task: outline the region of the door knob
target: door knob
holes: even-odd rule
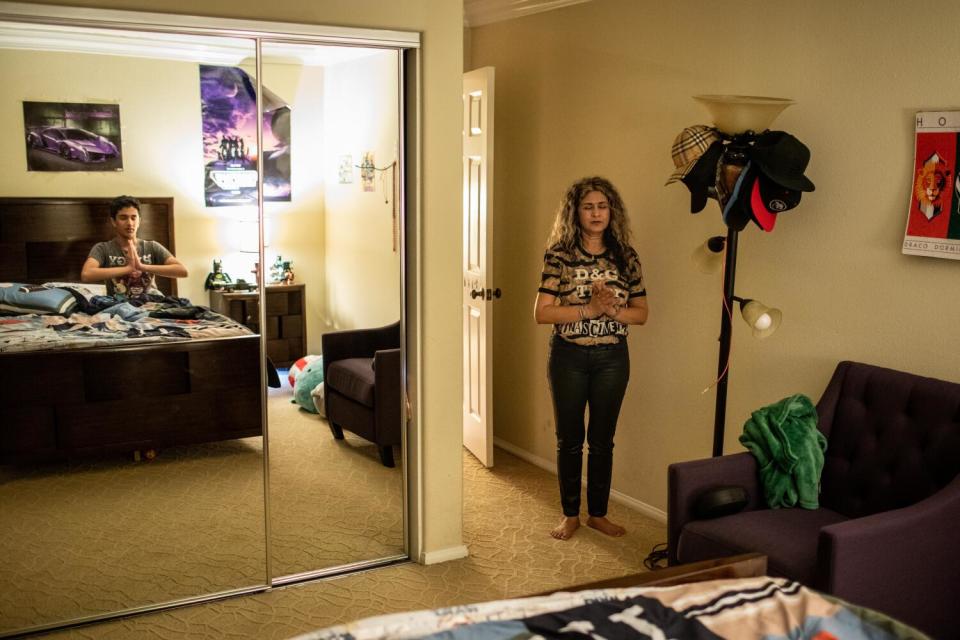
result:
[[[472,290],[470,293],[471,299],[475,299],[479,297],[481,298],[485,295],[483,290]]]
[[[502,296],[502,292],[500,288],[495,288],[492,293],[493,297],[498,299]]]

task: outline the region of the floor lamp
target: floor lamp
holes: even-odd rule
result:
[[[714,126],[733,141],[728,145],[745,145],[753,132],[759,133],[769,128],[778,115],[794,101],[788,99],[752,96],[724,95],[698,95],[693,98],[703,105],[712,117]],[[755,301],[738,298],[734,293],[738,238],[739,232],[730,226],[720,251],[725,249],[723,285],[723,305],[719,341],[718,373],[712,455],[716,457],[723,454],[729,361],[732,333],[732,304],[739,302],[746,318],[746,307]],[[765,318],[762,313],[754,318],[753,327],[755,332],[775,329],[779,321],[779,311],[769,309]],[[718,238],[708,240],[709,250],[719,252],[715,248],[719,246]],[[724,155],[734,163],[738,162],[736,147],[733,153]],[[742,166],[746,163],[744,156]]]

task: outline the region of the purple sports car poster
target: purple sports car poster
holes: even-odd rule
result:
[[[291,201],[290,161],[290,107],[264,87],[262,132],[264,147],[263,154],[259,153],[256,143],[256,105],[255,82],[244,70],[234,67],[199,65],[205,175],[204,191],[206,206],[232,206],[256,204],[257,197],[258,166],[262,158],[264,175],[263,190],[265,201]]]
[[[953,259],[960,259],[960,178],[957,168],[960,163],[960,112],[917,112],[916,117],[915,153],[910,201],[902,253],[907,254]]]
[[[118,171],[123,169],[119,109],[119,104],[64,103],[58,102],[33,102],[23,101],[23,107],[27,165],[28,171]]]

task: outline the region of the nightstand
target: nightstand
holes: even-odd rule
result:
[[[265,331],[261,332],[259,325],[259,297],[257,291],[239,292],[209,291],[211,310],[229,317],[258,333],[262,333],[266,343],[267,355],[276,366],[283,367],[288,366],[306,354],[305,284],[268,284],[265,288],[266,302],[265,306],[266,324]]]

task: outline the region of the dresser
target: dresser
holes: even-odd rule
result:
[[[259,323],[259,296],[256,291],[232,292],[217,290],[210,290],[210,306],[212,310],[229,317],[245,325],[257,333],[261,333],[266,341],[267,354],[276,367],[286,367],[306,354],[305,284],[267,284],[265,288],[265,305],[266,327],[262,332]]]

